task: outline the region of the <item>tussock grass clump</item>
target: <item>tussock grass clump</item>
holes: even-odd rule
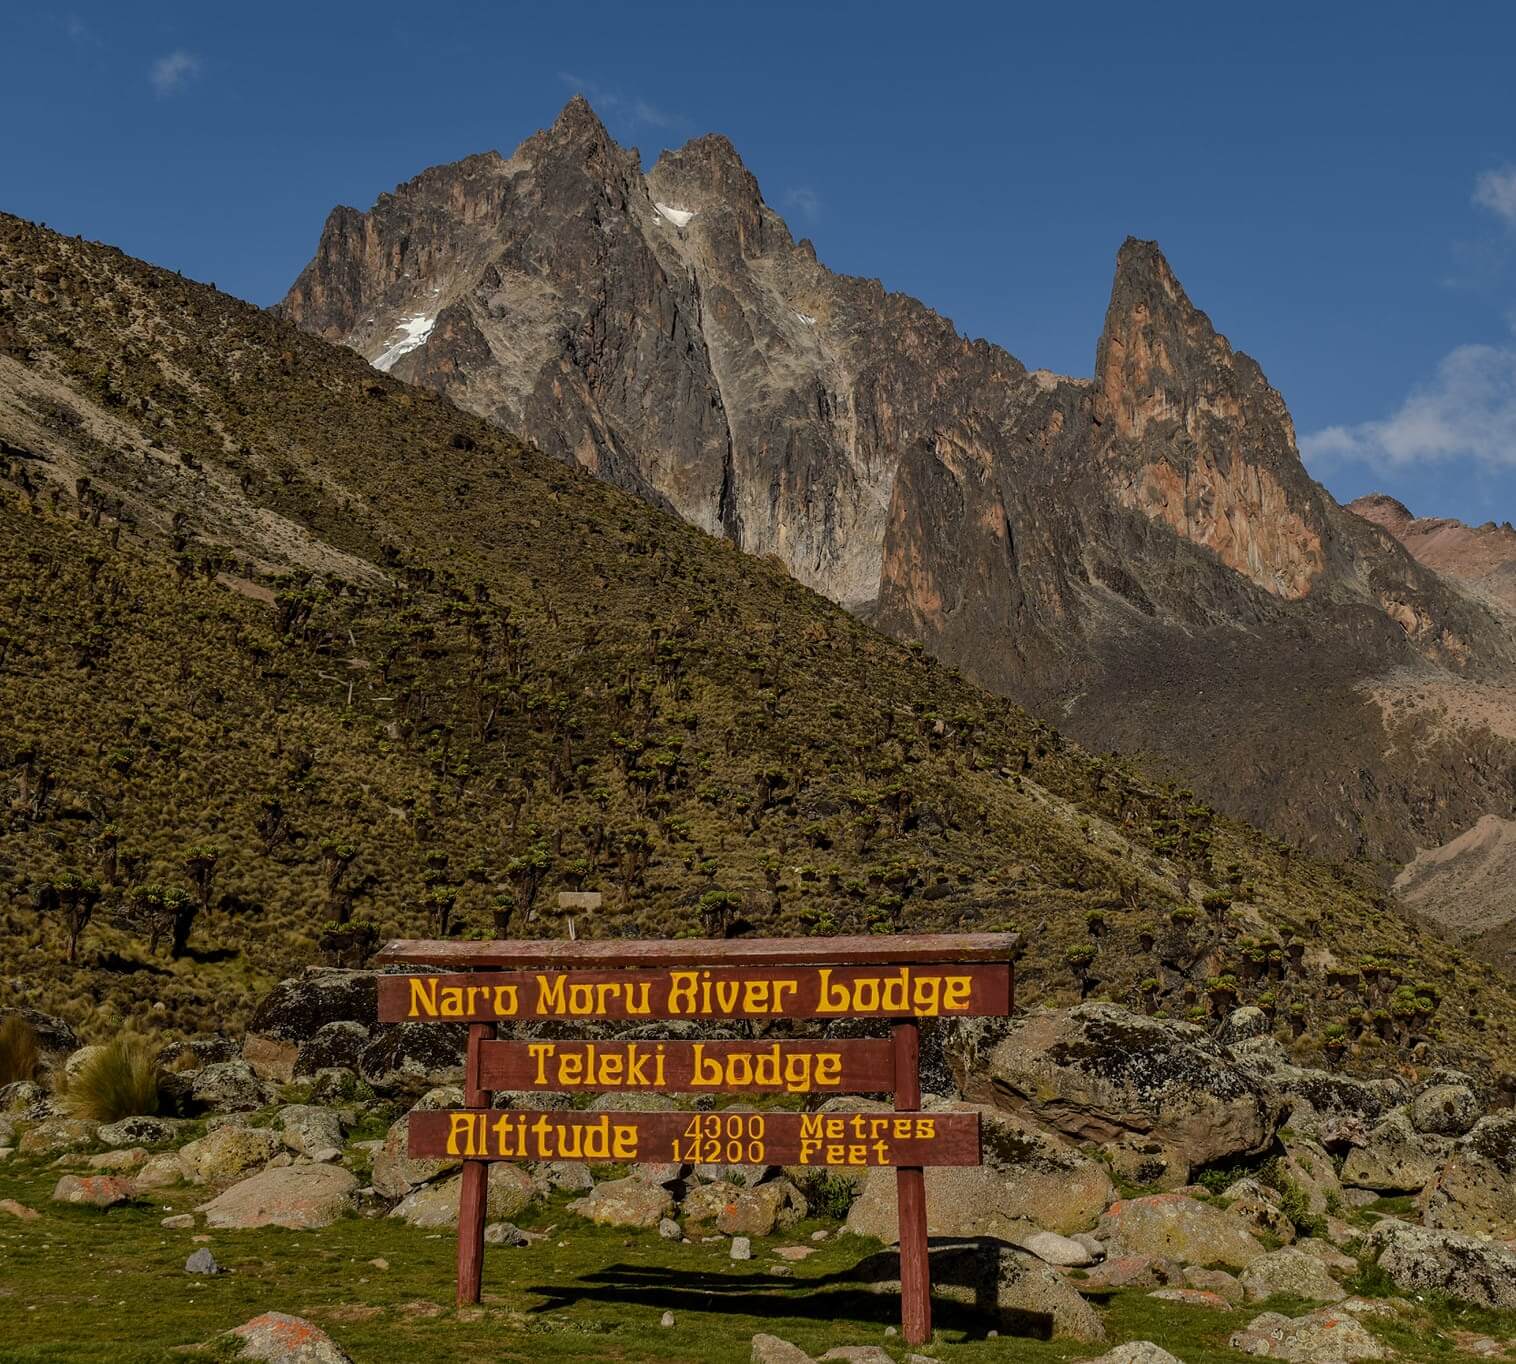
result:
[[[0,1021],[0,1085],[35,1079],[39,1066],[39,1048],[37,1033],[26,1020],[17,1014]]]
[[[68,1082],[64,1098],[68,1108],[76,1116],[103,1122],[112,1122],[131,1116],[155,1114],[159,1106],[159,1076],[155,1056],[145,1039],[123,1034],[90,1056]]]

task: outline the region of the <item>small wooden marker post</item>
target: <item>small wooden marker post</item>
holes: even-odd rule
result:
[[[792,939],[471,942],[393,941],[378,955],[381,963],[432,968],[427,974],[380,977],[379,1021],[468,1023],[464,1109],[413,1113],[407,1126],[410,1156],[462,1158],[457,1295],[460,1305],[480,1301],[489,1162],[500,1160],[897,1168],[902,1332],[907,1344],[923,1345],[932,1333],[924,1166],[980,1164],[978,1115],[921,1112],[919,1019],[1010,1014],[1012,1008],[1016,934],[963,934]],[[719,1042],[584,1042],[495,1040],[500,1022],[677,1019],[861,1018],[890,1022],[890,1040]],[[511,1111],[492,1108],[492,1088],[585,1094],[621,1090],[712,1094],[726,1092],[804,1095],[894,1092],[894,1110],[885,1113]]]

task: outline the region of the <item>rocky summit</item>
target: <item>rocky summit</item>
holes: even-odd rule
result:
[[[491,152],[427,170],[363,211],[334,209],[315,255],[276,310],[302,327],[458,404],[758,555],[776,558],[801,582],[1039,712],[1091,747],[1152,754],[1216,805],[1331,856],[1367,856],[1387,873],[1511,807],[1516,733],[1516,647],[1509,601],[1473,579],[1500,575],[1501,532],[1479,531],[1478,573],[1380,531],[1337,503],[1302,468],[1285,400],[1190,300],[1155,243],[1123,244],[1090,379],[1034,371],[913,299],[826,269],[769,205],[728,139],[709,135],[662,154],[645,175],[637,151],[620,148],[579,97],[508,158]],[[1457,874],[1442,878],[1417,906],[1504,957],[1503,924],[1459,922]]]

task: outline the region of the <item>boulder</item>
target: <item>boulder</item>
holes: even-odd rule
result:
[[[1426,1087],[1411,1101],[1409,1112],[1411,1123],[1417,1132],[1448,1137],[1459,1137],[1469,1132],[1481,1116],[1482,1106],[1472,1087],[1462,1084],[1441,1084]]]
[[[0,1212],[10,1217],[23,1221],[37,1220],[40,1215],[33,1209],[13,1199],[0,1200]]]
[[[1144,1254],[1117,1255],[1091,1268],[1078,1286],[1085,1292],[1102,1293],[1120,1289],[1152,1289],[1182,1282],[1184,1269],[1178,1262],[1165,1257]]]
[[[656,1228],[664,1218],[671,1216],[674,1210],[674,1200],[668,1189],[633,1176],[600,1183],[585,1197],[575,1200],[568,1205],[569,1209],[598,1224],[634,1228]]]
[[[43,1087],[35,1082],[28,1080],[19,1080],[0,1086],[0,1112],[27,1118],[39,1118],[51,1115],[54,1111]]]
[[[97,1141],[99,1124],[91,1120],[64,1116],[52,1116],[44,1119],[29,1127],[21,1136],[18,1143],[18,1149],[22,1155],[46,1155],[79,1150],[89,1147]]]
[[[1227,1298],[1213,1291],[1189,1287],[1173,1287],[1151,1291],[1147,1296],[1152,1299],[1215,1311],[1230,1311],[1233,1305]]]
[[[1098,1313],[1058,1271],[1002,1241],[989,1238],[970,1241],[949,1241],[928,1246],[933,1299],[956,1302],[993,1320],[1002,1332],[1042,1339],[1063,1338],[1093,1343],[1104,1342],[1105,1332]],[[869,1291],[895,1295],[900,1292],[898,1251],[887,1250],[865,1258],[848,1276]]]
[[[134,1181],[139,1189],[146,1190],[168,1187],[182,1183],[188,1177],[178,1152],[167,1152],[149,1157],[136,1173]]]
[[[107,1049],[105,1045],[84,1045],[70,1053],[65,1059],[62,1067],[65,1084],[70,1084],[77,1079],[86,1066],[98,1056],[103,1055]]]
[[[310,1155],[319,1150],[343,1146],[343,1123],[341,1117],[334,1109],[310,1105],[289,1105],[280,1109],[275,1117],[275,1129],[280,1132],[285,1144],[293,1151]]]
[[[83,1176],[64,1175],[57,1183],[51,1196],[54,1202],[105,1208],[130,1201],[136,1192],[132,1179],[107,1175]]]
[[[1215,1294],[1234,1305],[1239,1305],[1245,1301],[1247,1295],[1242,1283],[1237,1277],[1225,1271],[1190,1267],[1184,1270],[1184,1280],[1190,1287]]]
[[[247,1061],[236,1060],[208,1065],[193,1073],[189,1089],[189,1098],[197,1109],[225,1113],[248,1112],[262,1107],[271,1101],[274,1092],[255,1073]]]
[[[1354,1257],[1344,1253],[1329,1241],[1317,1238],[1306,1237],[1297,1240],[1294,1244],[1294,1249],[1312,1256],[1320,1261],[1329,1268],[1350,1275],[1358,1270],[1358,1262]],[[1352,1239],[1357,1239],[1356,1232]]]
[[[812,1358],[804,1351],[784,1339],[760,1332],[751,1339],[750,1364],[812,1364]]]
[[[457,1227],[462,1176],[458,1174],[423,1186],[406,1196],[388,1215],[413,1226],[433,1229]],[[538,1189],[526,1171],[515,1165],[495,1161],[489,1168],[486,1197],[486,1216],[489,1220],[506,1221],[518,1216],[538,1197]]]
[[[1094,1359],[1086,1361],[1085,1364],[1183,1364],[1180,1360],[1151,1341],[1134,1341],[1125,1343]]]
[[[1342,1364],[1346,1361],[1386,1359],[1391,1353],[1356,1317],[1339,1309],[1320,1309],[1307,1315],[1291,1318],[1275,1313],[1263,1313],[1253,1319],[1246,1328],[1233,1334],[1230,1339],[1231,1348],[1240,1352],[1304,1364]]]
[[[487,1224],[484,1231],[484,1240],[486,1244],[520,1248],[530,1245],[532,1239],[514,1223],[507,1221],[495,1221]]]
[[[283,1148],[278,1135],[268,1129],[226,1124],[181,1148],[177,1156],[186,1178],[193,1183],[219,1183],[238,1179],[262,1167]]]
[[[730,1243],[729,1254],[730,1258],[735,1261],[747,1261],[752,1259],[751,1239],[744,1235],[739,1235],[732,1238]]]
[[[1192,1024],[1146,1017],[1110,1004],[1092,1002],[1067,1010],[1038,1010],[1012,1021],[1008,1035],[989,1052],[981,1073],[964,1075],[964,1093],[1010,1110],[1029,1113],[1080,1141],[1109,1142],[1128,1132],[1151,1137],[1177,1149],[1192,1166],[1264,1151],[1272,1142],[1281,1110],[1202,1029]]]
[[[342,1020],[371,1026],[377,1017],[377,989],[375,972],[309,967],[302,976],[282,981],[258,1003],[250,1020],[242,1054],[264,1079],[286,1082],[292,1079],[301,1044],[315,1037],[324,1025]]]
[[[206,1247],[201,1247],[193,1252],[187,1257],[184,1267],[186,1273],[209,1276],[215,1276],[225,1272],[216,1261],[212,1252]]]
[[[1257,1006],[1242,1006],[1233,1010],[1214,1032],[1214,1039],[1220,1046],[1228,1047],[1256,1038],[1267,1037],[1271,1032],[1268,1016]]]
[[[19,1017],[29,1024],[37,1039],[39,1057],[44,1065],[56,1064],[78,1049],[79,1043],[72,1026],[60,1018],[29,1007],[11,1007],[0,1010],[0,1024],[12,1017]]]
[[[1279,1166],[1280,1173],[1298,1188],[1305,1197],[1308,1212],[1317,1217],[1341,1208],[1343,1191],[1332,1156],[1317,1142],[1290,1129],[1280,1135],[1284,1153]]]
[[[260,1361],[264,1364],[352,1364],[351,1358],[324,1332],[307,1320],[277,1312],[266,1312],[227,1333],[236,1350],[235,1359]]]
[[[103,1152],[87,1158],[87,1164],[93,1169],[109,1172],[119,1172],[136,1170],[148,1161],[148,1153],[142,1146]]]
[[[1066,1235],[1091,1228],[1116,1191],[1105,1168],[1019,1115],[970,1104],[941,1104],[941,1110],[980,1113],[983,1165],[927,1167],[925,1175],[929,1235],[959,1238],[986,1236],[1009,1240],[1038,1228]],[[847,1230],[892,1244],[898,1239],[898,1209],[895,1170],[889,1167],[872,1167],[862,1173],[859,1194],[848,1211]]]
[[[412,1158],[407,1154],[408,1114],[395,1121],[388,1130],[382,1146],[373,1156],[371,1182],[378,1193],[389,1199],[402,1199],[415,1188],[460,1165],[458,1158]],[[463,1092],[458,1087],[445,1086],[427,1092],[414,1106],[412,1111],[431,1111],[462,1106]]]
[[[185,1124],[183,1120],[169,1117],[145,1116],[132,1116],[100,1127],[95,1136],[101,1144],[112,1147],[151,1146],[172,1140]]]
[[[305,1164],[267,1170],[232,1185],[202,1207],[208,1227],[218,1229],[243,1229],[272,1226],[295,1230],[318,1229],[328,1225],[353,1208],[358,1182],[350,1172],[331,1165]]]
[[[1419,1133],[1413,1127],[1405,1109],[1399,1108],[1390,1112],[1368,1135],[1365,1144],[1350,1150],[1340,1175],[1344,1184],[1394,1194],[1420,1191],[1435,1175],[1452,1148],[1448,1138]]]
[[[1299,1067],[1289,1062],[1274,1039],[1258,1039],[1230,1049],[1236,1063],[1273,1103],[1286,1111],[1289,1128],[1334,1150],[1360,1139],[1404,1096],[1404,1086],[1392,1079],[1364,1080],[1334,1072]]]
[[[1480,1119],[1465,1136],[1454,1144],[1445,1164],[1428,1183],[1420,1202],[1426,1226],[1505,1240],[1516,1240],[1516,1112],[1509,1111]]]
[[[434,1087],[461,1084],[468,1029],[461,1024],[402,1023],[381,1029],[361,1054],[358,1067],[361,1077],[376,1090],[387,1094],[418,1095]]]
[[[1117,1201],[1102,1216],[1097,1233],[1112,1255],[1136,1254],[1168,1257],[1187,1264],[1214,1265],[1242,1268],[1265,1251],[1261,1243],[1248,1231],[1241,1220],[1220,1209],[1176,1193]]]
[[[1327,1303],[1340,1301],[1347,1296],[1319,1258],[1291,1246],[1255,1257],[1241,1273],[1241,1282],[1249,1298],[1260,1301],[1276,1295],[1287,1295],[1308,1301]]]
[[[777,1179],[749,1189],[723,1182],[696,1186],[687,1193],[681,1205],[681,1212],[686,1221],[709,1226],[726,1235],[767,1236],[800,1220],[808,1211],[805,1199],[788,1179]]]
[[[327,1106],[346,1102],[354,1098],[358,1092],[359,1078],[355,1069],[340,1067],[325,1067],[316,1071],[311,1084],[311,1103]]]
[[[369,1028],[363,1024],[348,1020],[337,1020],[323,1025],[314,1035],[301,1043],[292,1066],[293,1076],[298,1077],[314,1076],[323,1069],[334,1068],[357,1070],[363,1053],[372,1039]]]
[[[1128,1185],[1160,1192],[1172,1191],[1189,1183],[1191,1171],[1189,1162],[1178,1148],[1151,1137],[1132,1133],[1125,1133],[1115,1139],[1101,1145],[1099,1151],[1114,1175]]]
[[[1071,1238],[1047,1231],[1036,1231],[1012,1242],[1045,1263],[1059,1267],[1084,1267],[1094,1263],[1094,1256],[1083,1244]]]
[[[242,1050],[241,1041],[221,1033],[193,1035],[178,1044],[176,1050],[180,1057],[187,1056],[196,1068],[241,1058]]]
[[[1377,1253],[1379,1267],[1405,1292],[1435,1291],[1487,1309],[1516,1309],[1516,1252],[1501,1243],[1453,1231],[1419,1227],[1394,1219],[1384,1219],[1366,1237],[1367,1248]]]
[[[1228,1214],[1242,1220],[1251,1232],[1269,1235],[1284,1243],[1293,1241],[1295,1233],[1294,1224],[1281,1207],[1279,1194],[1250,1177],[1233,1182],[1222,1195]]]

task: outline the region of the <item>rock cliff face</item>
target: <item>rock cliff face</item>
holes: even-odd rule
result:
[[[1417,517],[1398,500],[1383,494],[1368,494],[1348,504],[1348,509],[1388,531],[1422,564],[1471,586],[1479,592],[1516,612],[1516,531],[1508,521],[1499,524],[1488,522],[1475,528],[1452,518]]]
[[[1154,243],[1123,245],[1091,381],[1030,371],[999,347],[967,339],[921,302],[825,269],[770,208],[727,139],[708,135],[666,154],[644,176],[637,153],[616,147],[582,98],[507,159],[491,153],[427,171],[363,213],[340,207],[329,217],[317,254],[278,309],[288,318],[468,408],[758,554],[778,556],[798,579],[995,688],[1038,707],[1085,742],[1155,756],[1215,803],[1323,850],[1403,861],[1516,799],[1512,741],[1492,731],[1411,732],[1395,701],[1408,679],[1449,678],[1474,689],[1511,675],[1516,649],[1505,616],[1417,562],[1394,539],[1340,508],[1303,470],[1284,400],[1189,300]]]

